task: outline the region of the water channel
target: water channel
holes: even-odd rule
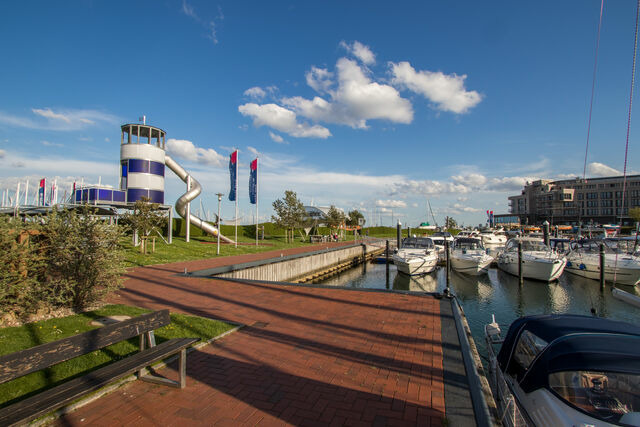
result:
[[[601,292],[599,282],[566,273],[556,282],[549,283],[526,280],[521,287],[517,278],[493,267],[488,274],[479,276],[468,276],[450,271],[450,288],[461,302],[475,342],[482,357],[486,357],[484,338],[484,324],[491,322],[491,315],[495,314],[496,319],[505,333],[512,321],[521,316],[533,314],[566,313],[589,315],[595,310],[596,315],[637,324],[640,319],[640,309],[612,297],[610,284]],[[338,287],[383,289],[422,292],[441,292],[446,286],[446,269],[440,266],[435,272],[420,276],[409,276],[398,272],[393,265],[389,265],[389,279],[387,283],[385,264],[366,263],[325,280],[318,284]],[[620,289],[639,295],[638,288],[625,286]]]

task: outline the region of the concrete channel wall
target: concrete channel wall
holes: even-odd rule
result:
[[[225,268],[206,270],[208,276],[243,279],[273,281],[294,281],[327,271],[336,266],[351,262],[354,266],[384,251],[384,246],[364,243],[360,243],[350,246],[330,249],[308,253],[301,256],[273,258],[256,263],[239,264]],[[204,271],[200,271],[198,275],[203,275]]]

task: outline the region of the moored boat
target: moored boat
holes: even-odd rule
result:
[[[400,272],[411,275],[418,274],[424,274],[432,272],[436,267],[438,260],[438,255],[431,239],[423,237],[409,237],[402,240],[401,247],[392,257],[394,263]]]
[[[634,325],[602,318],[572,315],[537,315],[519,318],[511,324],[506,336],[502,339],[500,327],[495,321],[485,326],[485,335],[489,357],[489,378],[498,408],[498,415],[505,425],[563,426],[587,426],[640,425],[640,328]]]
[[[566,263],[566,258],[554,252],[540,239],[528,237],[517,237],[509,240],[503,252],[498,255],[496,260],[498,268],[510,274],[518,276],[519,272],[518,259],[518,244],[522,243],[522,257],[521,262],[522,274],[524,278],[545,281],[553,281],[558,279],[564,270]]]
[[[587,239],[577,242],[572,243],[571,250],[566,256],[567,262],[566,271],[573,274],[591,279],[599,280],[600,276],[600,243],[604,243],[605,255],[605,266],[604,275],[605,281],[613,283],[634,286],[640,281],[640,257],[623,252],[616,247],[612,247],[610,242]]]
[[[479,275],[487,272],[491,263],[493,262],[494,258],[488,254],[479,238],[466,238],[462,237],[455,240],[453,249],[450,257],[451,267],[458,272],[471,275]]]

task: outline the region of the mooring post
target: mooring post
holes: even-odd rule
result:
[[[604,291],[605,283],[605,254],[604,243],[600,243],[599,245],[600,265],[600,289]]]
[[[520,240],[518,243],[518,270],[519,284],[523,286],[523,273],[522,262],[523,264],[522,255],[522,243]]]
[[[445,242],[445,258],[446,262],[445,266],[446,270],[446,280],[447,288],[449,288],[449,283],[450,278],[449,276],[450,272],[450,268],[449,247],[449,241],[445,239],[444,244]]]
[[[389,287],[389,241],[387,238],[386,243],[386,248],[385,252],[386,262],[386,284],[387,290]]]
[[[549,229],[550,225],[548,221],[544,221],[543,226],[543,234],[544,244],[547,246],[549,246],[549,233],[550,233]]]
[[[397,248],[398,250],[401,249],[401,234],[402,232],[401,227],[401,223],[399,220],[397,223]]]

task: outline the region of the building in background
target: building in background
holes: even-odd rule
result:
[[[640,175],[627,176],[626,193],[623,206],[623,176],[582,179],[578,178],[553,181],[544,179],[531,182],[527,182],[520,195],[509,197],[510,214],[519,217],[520,223],[533,225],[548,221],[552,224],[565,224],[576,225],[580,222],[584,224],[618,224],[622,218],[622,225],[633,225],[633,221],[628,215],[628,208],[640,207]]]

